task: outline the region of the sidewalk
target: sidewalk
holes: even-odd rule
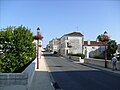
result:
[[[75,61],[72,62],[79,64],[93,68],[101,70],[106,72],[110,72],[119,76],[120,76],[120,71],[119,70],[115,71],[114,72],[111,68],[107,68],[100,66],[88,63],[82,63]]]
[[[30,89],[31,90],[54,90],[53,85],[52,87],[51,82],[49,74],[47,69],[46,64],[44,57],[45,56],[41,56],[41,60],[38,62],[40,62],[39,65],[39,69],[36,69],[35,72],[32,83]]]

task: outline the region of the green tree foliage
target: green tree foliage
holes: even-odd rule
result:
[[[108,42],[111,40],[107,32],[106,31],[102,34],[97,36],[97,39],[102,42],[105,46],[105,49],[107,45],[108,47]],[[106,48],[105,51],[104,50],[103,54],[106,59],[106,54],[104,53],[107,53],[107,59],[109,55],[108,54],[108,50]],[[99,57],[97,56],[97,58],[101,58]],[[102,57],[102,54],[101,55]],[[95,55],[95,57],[96,57],[96,56]]]
[[[35,45],[33,42],[32,44],[33,40],[33,35],[30,31],[30,30],[22,26],[16,27],[10,27],[12,26],[5,28],[0,31],[0,72],[15,72],[19,71],[25,66],[31,62],[35,57],[36,56]]]
[[[107,32],[105,30],[104,34],[98,35],[97,38],[99,41],[104,42],[108,42],[110,39],[110,37],[109,37]]]
[[[112,57],[114,53],[116,53],[117,48],[118,48],[117,44],[115,40],[110,40],[108,43],[108,56],[111,57]]]

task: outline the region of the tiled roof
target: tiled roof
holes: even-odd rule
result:
[[[85,36],[79,32],[73,32],[71,33],[66,34],[63,36],[81,36],[79,37]]]
[[[104,46],[105,44],[105,43],[98,41],[84,41],[84,45],[87,46]]]

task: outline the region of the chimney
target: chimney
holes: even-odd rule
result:
[[[87,41],[88,45],[90,45],[90,40]]]
[[[96,39],[96,42],[99,42],[99,39]]]

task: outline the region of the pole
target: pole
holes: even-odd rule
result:
[[[105,68],[107,68],[107,52],[106,45],[107,45],[105,41]]]
[[[37,41],[37,69],[39,69],[39,38]]]
[[[41,59],[41,40],[40,42],[40,46],[39,44],[40,48],[40,52],[39,54],[40,56],[40,61]]]

